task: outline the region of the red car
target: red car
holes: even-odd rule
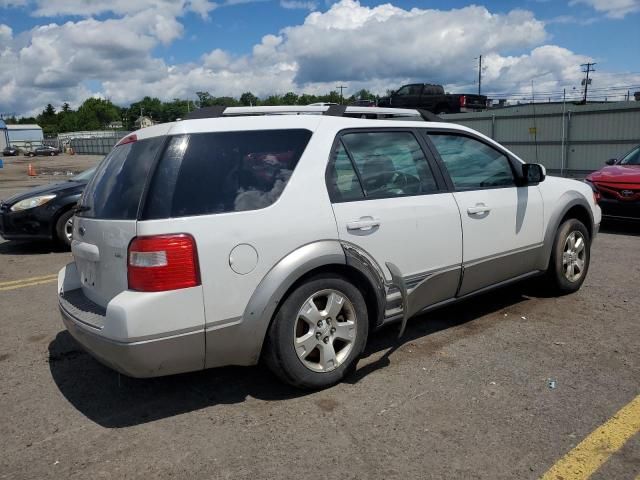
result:
[[[606,162],[607,166],[587,176],[585,180],[593,189],[599,201],[603,216],[614,218],[618,218],[640,220],[640,144],[619,160],[613,159]]]

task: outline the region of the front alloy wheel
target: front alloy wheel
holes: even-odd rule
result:
[[[547,272],[548,286],[554,293],[565,294],[577,291],[585,280],[589,268],[590,256],[590,235],[585,225],[579,220],[575,218],[569,218],[562,223],[558,229],[552,249]]]
[[[586,256],[585,245],[585,239],[583,235],[580,231],[573,231],[566,238],[562,257],[563,269],[565,277],[571,282],[575,282],[581,278],[585,269],[585,260]]]

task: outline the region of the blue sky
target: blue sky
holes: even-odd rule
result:
[[[291,90],[319,91],[342,79],[355,88],[364,87],[383,91],[399,82],[418,80],[440,82],[451,88],[473,87],[473,59],[480,53],[487,55],[487,88],[496,92],[517,92],[523,90],[532,78],[544,74],[540,82],[547,91],[557,91],[580,83],[579,62],[597,61],[595,81],[598,88],[627,85],[640,87],[640,56],[636,53],[640,40],[640,0],[608,0],[442,1],[394,0],[385,6],[382,2],[345,0],[335,3],[324,0],[228,0],[216,3],[206,0],[112,0],[104,3],[87,0],[0,0],[0,51],[4,42],[9,48],[0,59],[0,85],[0,111],[10,108],[23,112],[38,108],[42,100],[79,102],[86,95],[106,96],[120,103],[136,100],[140,94],[190,96],[196,88],[234,95],[249,89],[261,95]],[[312,9],[318,17],[314,25],[304,25]],[[449,41],[438,42],[449,34],[460,40],[453,48]],[[37,93],[29,99],[19,99],[29,88]]]

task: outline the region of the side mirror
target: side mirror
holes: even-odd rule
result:
[[[614,165],[617,161],[617,159],[610,159],[605,162],[607,166],[608,165]]]
[[[528,163],[523,165],[522,169],[523,173],[523,177],[526,185],[537,184],[545,180],[546,174],[546,170],[544,166],[540,164]]]

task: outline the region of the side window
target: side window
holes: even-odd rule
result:
[[[350,160],[341,142],[334,154],[329,171],[328,181],[328,185],[332,201],[337,202],[358,200],[364,198],[364,194],[358,178]]]
[[[624,165],[640,165],[640,148],[636,149],[625,156],[620,163]]]
[[[515,181],[509,160],[505,155],[491,147],[479,141],[469,137],[452,134],[437,134],[431,133],[430,137],[444,163],[457,190],[467,190],[515,186]]]
[[[360,177],[365,196],[369,198],[378,198],[424,194],[438,191],[435,180],[422,150],[414,135],[409,132],[380,132],[348,133],[342,136],[342,142],[354,161]]]
[[[396,95],[409,95],[411,86],[409,85],[408,85],[401,87],[396,93]]]

